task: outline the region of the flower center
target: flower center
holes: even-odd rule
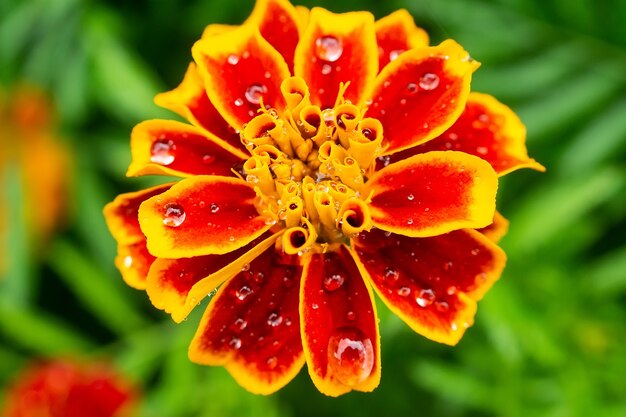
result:
[[[261,111],[241,130],[241,139],[252,155],[243,165],[245,180],[253,185],[258,196],[256,204],[258,211],[279,228],[286,229],[281,242],[286,253],[294,254],[315,248],[323,250],[324,245],[344,241],[360,232],[371,228],[371,218],[367,204],[370,196],[362,193],[363,186],[373,171],[376,159],[382,152],[382,125],[377,119],[363,117],[363,111],[342,97],[348,85],[341,84],[334,108],[323,109],[310,103],[308,86],[301,78],[291,77],[282,82],[281,91],[287,104],[285,112],[281,115],[274,109],[266,110],[260,99]]]

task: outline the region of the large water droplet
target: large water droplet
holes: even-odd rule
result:
[[[169,203],[165,205],[165,212],[163,220],[163,224],[170,227],[177,227],[181,225],[184,221],[186,217],[186,214],[182,206],[176,203]]]
[[[251,84],[246,90],[245,97],[248,102],[252,104],[259,104],[262,96],[267,93],[267,87],[262,84]]]
[[[407,198],[409,201],[413,201],[415,198],[414,194],[410,193],[412,194],[408,194]]]
[[[432,289],[422,289],[419,293],[416,299],[417,304],[421,307],[426,307],[430,305],[434,302],[435,298],[435,295]]]
[[[234,337],[228,343],[230,347],[236,350],[238,350],[241,346],[241,339]]]
[[[334,291],[341,287],[344,283],[345,279],[343,275],[336,273],[338,274],[332,274],[328,276],[325,277],[323,284],[324,285],[324,289],[330,292]]]
[[[235,295],[236,297],[239,301],[243,301],[254,292],[253,291],[250,287],[244,285],[239,289],[235,291]]]
[[[330,62],[335,62],[341,57],[343,50],[342,40],[332,36],[324,36],[316,39],[316,53],[317,57],[325,61]]]
[[[425,73],[420,77],[419,82],[419,86],[424,90],[428,91],[433,90],[438,87],[439,83],[439,78],[436,74],[432,73]]]
[[[334,377],[347,386],[354,386],[365,380],[371,373],[373,369],[375,358],[373,346],[371,340],[363,335],[363,333],[357,329],[349,328],[344,328],[334,331],[329,339],[328,346],[328,363],[329,369]]]
[[[283,321],[283,317],[279,314],[275,312],[273,312],[268,316],[267,323],[272,327],[276,327],[280,325]]]
[[[172,140],[164,138],[160,138],[154,142],[151,147],[151,156],[150,158],[151,162],[166,166],[171,164],[175,159],[175,154],[176,146]]]

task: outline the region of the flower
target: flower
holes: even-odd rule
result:
[[[78,363],[74,361],[58,359],[49,363],[33,365],[22,373],[8,389],[2,417],[117,417],[132,416],[138,395],[136,389],[127,381],[104,363]]]
[[[428,37],[403,10],[376,21],[368,11],[336,14],[320,8],[308,10],[281,0],[259,0],[249,19],[241,26],[209,25],[191,51],[194,58],[178,88],[156,96],[156,103],[181,115],[191,124],[154,119],[136,125],[131,137],[132,161],[127,175],[164,174],[182,178],[179,182],[119,196],[104,209],[108,224],[119,245],[117,264],[129,286],[146,290],[152,303],[180,323],[199,302],[219,286],[203,317],[188,353],[193,362],[224,366],[242,386],[255,393],[269,394],[287,384],[306,362],[312,381],[322,393],[335,396],[354,390],[371,392],[380,381],[380,343],[373,291],[416,332],[441,343],[456,344],[473,320],[477,302],[503,271],[505,256],[492,240],[504,234],[507,222],[494,211],[498,176],[521,167],[543,168],[526,155],[524,126],[510,110],[491,97],[470,92],[471,75],[478,65],[454,40],[428,47]]]
[[[7,192],[12,175],[18,176],[21,187],[21,201],[28,232],[34,243],[41,244],[57,229],[65,214],[68,185],[68,153],[54,133],[53,110],[41,91],[33,87],[19,86],[9,95],[0,94],[0,141],[3,151],[0,155],[0,180],[3,184],[3,194]],[[15,213],[7,201],[12,201],[16,196],[3,195],[0,201],[0,252],[7,253],[5,248],[8,243],[8,225],[21,217],[23,213]],[[0,273],[4,272],[7,267],[4,257],[0,261]]]

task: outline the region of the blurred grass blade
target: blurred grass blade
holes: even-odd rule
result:
[[[45,357],[61,355],[84,353],[93,347],[91,341],[64,323],[46,313],[33,308],[23,309],[0,302],[0,331],[14,343]]]
[[[604,297],[617,297],[626,293],[626,247],[622,247],[614,252],[605,255],[602,259],[590,264],[582,275],[585,279],[585,288],[587,288],[595,294]]]
[[[134,331],[146,325],[145,320],[134,307],[127,292],[127,288],[122,282],[121,278],[106,275],[77,249],[66,241],[59,240],[53,245],[50,255],[49,263],[80,301],[86,309],[92,312],[104,325],[117,334],[126,334]]]

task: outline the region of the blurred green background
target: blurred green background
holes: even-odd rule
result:
[[[301,1],[306,6],[320,5],[336,12],[366,9],[381,17],[399,8],[407,8],[435,43],[453,37],[483,64],[474,77],[473,90],[492,94],[515,109],[527,126],[529,154],[546,166],[549,172],[518,171],[501,180],[498,209],[512,222],[509,235],[501,242],[510,259],[502,278],[479,305],[476,322],[456,348],[451,348],[423,339],[380,305],[383,375],[380,387],[372,394],[351,393],[335,400],[317,393],[305,370],[283,390],[269,397],[251,395],[238,386],[222,368],[206,368],[188,362],[186,351],[202,311],[176,326],[165,314],[152,308],[144,294],[125,286],[113,265],[116,247],[105,226],[100,210],[118,193],[142,188],[160,179],[127,179],[123,176],[130,159],[128,134],[135,123],[147,118],[174,117],[151,103],[154,94],[177,86],[189,62],[191,46],[208,23],[241,23],[252,9],[253,1],[177,0],[0,0],[0,89],[9,91],[16,82],[30,81],[47,91],[58,111],[58,132],[73,153],[71,197],[66,224],[43,251],[24,238],[25,227],[19,216],[9,222],[9,245],[2,255],[13,262],[0,287],[0,389],[32,358],[74,354],[86,357],[111,357],[117,367],[145,388],[141,417],[223,416],[399,416],[626,416],[626,23],[626,0],[488,0]],[[12,208],[20,208],[21,194],[16,173],[4,166],[3,200]]]

